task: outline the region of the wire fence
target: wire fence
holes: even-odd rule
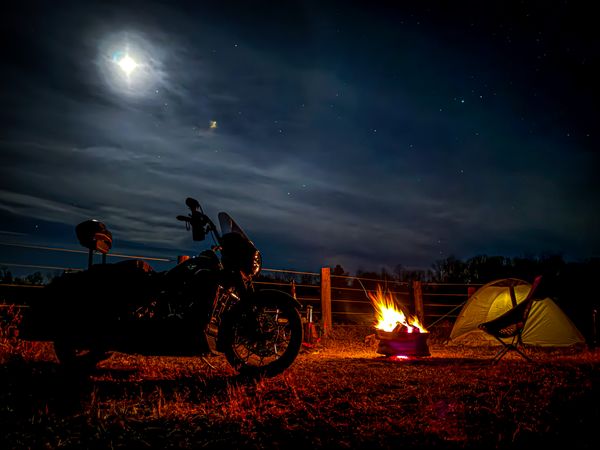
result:
[[[425,327],[429,329],[455,320],[461,308],[475,289],[481,285],[473,284],[439,283],[399,280],[388,278],[376,278],[331,274],[329,268],[322,268],[320,272],[313,272],[271,268],[264,268],[254,282],[260,288],[272,288],[286,291],[295,297],[306,309],[310,309],[314,321],[320,323],[329,320],[330,324],[361,325],[373,325],[375,317],[375,310],[373,302],[379,291],[391,296],[402,309],[410,314],[420,316]],[[85,267],[47,264],[32,264],[20,262],[0,260],[0,268],[17,268],[31,270],[47,270],[57,272],[80,271]],[[88,251],[22,243],[12,243],[0,242],[0,246],[27,251],[37,251],[80,254],[88,254]],[[139,259],[149,262],[169,263],[173,268],[179,258],[109,253],[106,257],[124,259]],[[4,280],[0,287],[6,293],[11,286],[17,286]]]

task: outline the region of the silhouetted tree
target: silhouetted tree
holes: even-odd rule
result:
[[[6,267],[2,267],[1,269],[0,267],[0,283],[9,284],[13,283],[13,276],[11,272]]]
[[[512,264],[510,259],[502,256],[496,256],[478,255],[471,258],[465,263],[464,274],[464,282],[471,283],[481,283],[485,284],[494,280],[502,278],[513,277]]]
[[[352,280],[352,288],[358,288],[363,289],[372,290],[376,289],[377,285],[381,284],[381,280],[380,275],[376,272],[369,271],[365,271],[359,268],[356,272],[356,278]]]
[[[344,277],[349,277],[349,272],[346,272],[340,264],[337,264],[331,271],[331,281],[332,287],[348,287],[349,283],[349,279]]]
[[[403,282],[420,281],[428,281],[432,279],[432,270],[412,269],[405,268],[402,264],[395,265],[394,271],[397,281]]]
[[[449,256],[448,258],[436,261],[432,266],[433,274],[433,280],[437,282],[450,283],[470,283],[466,264],[462,261],[457,259],[453,256]]]
[[[9,284],[32,285],[40,285],[44,284],[48,281],[50,281],[53,277],[48,274],[45,275],[38,271],[34,272],[23,277],[17,277],[13,276],[9,270],[5,268],[0,268],[0,283]]]
[[[319,285],[319,280],[318,276],[307,274],[302,274],[300,278],[300,284],[309,285]]]
[[[37,271],[33,273],[28,275],[24,278],[24,284],[29,285],[40,285],[44,284],[46,278],[41,272]]]

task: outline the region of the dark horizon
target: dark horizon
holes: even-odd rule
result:
[[[347,271],[393,269],[397,265],[425,269],[450,255],[463,260],[478,255],[513,257],[558,254],[571,262],[600,256],[598,196],[598,43],[594,16],[586,5],[561,3],[550,9],[544,2],[465,2],[449,5],[437,1],[414,4],[341,2],[231,2],[119,2],[24,2],[4,7],[2,32],[0,175],[0,241],[78,249],[74,225],[91,217],[104,221],[114,234],[113,252],[175,258],[211,244],[197,245],[174,216],[186,213],[184,198],[196,197],[214,221],[219,211],[228,211],[261,250],[265,267],[310,271],[339,264]],[[0,263],[32,264],[28,254],[0,245]],[[119,65],[128,51],[137,62],[126,76]],[[50,261],[50,252],[36,252],[35,261]]]

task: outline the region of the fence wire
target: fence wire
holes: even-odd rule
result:
[[[385,293],[392,296],[405,306],[408,301],[412,300],[411,282],[387,279],[331,274],[330,298],[332,316],[356,316],[367,317],[375,314],[372,298],[379,288],[385,288]],[[322,301],[321,273],[288,269],[263,268],[260,277],[254,283],[260,286],[273,286],[293,293],[299,301],[306,303],[317,303]],[[427,326],[431,328],[445,319],[453,320],[456,316],[454,312],[465,304],[468,295],[467,288],[479,288],[482,284],[472,284],[421,282],[423,290],[421,297],[447,299],[447,303],[423,301],[427,316],[437,318]],[[22,243],[0,242],[1,246],[19,248],[26,250],[38,250],[82,254],[89,254],[89,251]],[[2,261],[0,266],[47,270],[74,271],[85,270],[80,267],[68,267],[56,265],[30,264]],[[176,258],[116,253],[107,253],[107,257],[165,262],[176,262]],[[438,292],[437,289],[464,289],[464,292]],[[313,284],[306,283],[311,278],[315,280]],[[437,292],[427,292],[432,288]],[[314,311],[318,317],[320,311]],[[465,299],[457,303],[457,299]],[[273,274],[270,279],[268,274]]]

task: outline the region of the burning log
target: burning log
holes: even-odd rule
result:
[[[430,356],[427,340],[429,336],[428,332],[423,333],[419,332],[410,333],[403,331],[395,331],[389,332],[382,330],[377,330],[376,335],[379,340],[377,349],[377,353],[389,356],[414,356],[419,357]]]
[[[369,294],[376,312],[376,336],[379,341],[377,349],[377,353],[389,356],[430,356],[429,348],[427,342],[430,333],[422,326],[416,317],[407,315],[402,309],[397,307],[395,299],[390,294],[386,295],[378,287],[376,295]]]

